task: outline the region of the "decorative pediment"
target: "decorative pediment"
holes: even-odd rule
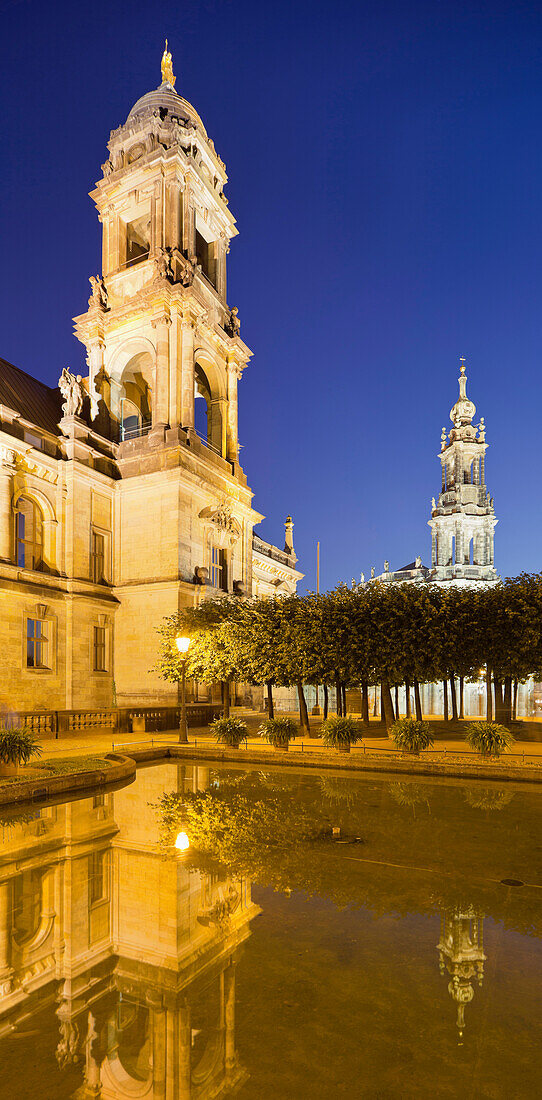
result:
[[[211,528],[215,530],[217,538],[221,545],[228,541],[232,545],[238,540],[241,535],[241,527],[238,521],[232,514],[232,503],[230,498],[226,497],[216,506],[208,506],[199,513],[199,518],[203,520]]]

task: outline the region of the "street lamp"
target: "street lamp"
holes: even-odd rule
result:
[[[188,743],[187,728],[186,703],[186,668],[187,654],[190,644],[190,638],[183,636],[177,636],[175,640],[177,648],[181,657],[181,666],[182,670],[181,683],[181,709],[179,733],[179,743]]]

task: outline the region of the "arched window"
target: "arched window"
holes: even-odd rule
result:
[[[124,397],[121,402],[121,441],[132,438],[136,438],[140,436],[142,428],[142,419],[140,411],[134,403]]]
[[[43,519],[41,511],[37,504],[32,499],[25,497],[20,497],[17,506],[15,519],[16,525],[16,564],[21,568],[39,570],[43,568]]]

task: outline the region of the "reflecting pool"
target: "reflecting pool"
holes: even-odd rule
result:
[[[323,775],[270,767],[266,770],[170,763],[141,768],[134,783],[117,791],[0,815],[0,1100],[114,1098],[177,1100],[316,1098],[526,1098],[540,1095],[542,955],[542,788],[447,781]]]

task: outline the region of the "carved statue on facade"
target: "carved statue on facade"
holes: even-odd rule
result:
[[[108,309],[108,294],[103,277],[99,276],[90,276],[89,281],[91,285],[92,291],[91,297],[89,299],[89,306],[97,306],[100,310],[104,311]]]
[[[80,374],[76,376],[69,371],[68,368],[64,368],[58,382],[58,386],[62,395],[65,399],[62,406],[64,417],[76,416],[80,413],[83,403],[83,395],[82,378]]]
[[[166,249],[161,249],[155,258],[156,273],[157,277],[165,279],[173,279],[173,273],[171,263],[171,257],[170,252]]]
[[[172,54],[168,50],[168,42],[166,38],[165,47],[161,62],[161,68],[162,82],[167,82],[173,87],[175,86],[176,78],[173,72],[172,65]]]
[[[192,285],[192,284],[196,270],[197,259],[194,255],[187,258],[183,257],[179,280],[183,286],[187,287]]]
[[[432,510],[435,511],[437,507],[435,498],[433,495],[432,500]]]
[[[375,568],[373,565],[371,568],[371,579],[374,579],[375,577]]]
[[[56,1059],[61,1070],[69,1064],[76,1064],[79,1060],[78,1048],[79,1040],[79,1033],[76,1025],[68,1020],[64,1020],[60,1026],[60,1040],[55,1051]]]
[[[421,556],[417,555],[415,559],[415,568],[417,569],[421,568],[422,564]]]
[[[238,308],[234,306],[231,310],[225,325],[225,332],[231,337],[239,336],[240,332],[240,321],[238,317]]]

